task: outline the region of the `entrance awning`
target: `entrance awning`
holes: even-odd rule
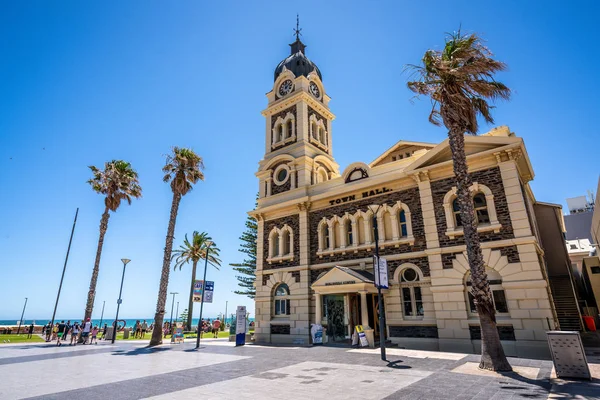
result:
[[[318,294],[350,293],[364,291],[371,293],[376,293],[377,291],[374,285],[374,275],[368,271],[349,268],[347,267],[335,266],[329,271],[312,284],[311,288]]]

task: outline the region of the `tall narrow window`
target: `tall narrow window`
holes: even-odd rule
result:
[[[424,310],[422,296],[422,288],[414,283],[419,281],[419,276],[415,270],[411,268],[407,268],[400,274],[400,281],[402,293],[403,313],[404,317],[409,317],[420,318],[424,316]]]
[[[462,221],[460,213],[460,207],[458,202],[458,198],[455,198],[452,203],[453,211],[455,222],[455,227],[461,227],[462,225]]]
[[[325,224],[324,231],[324,237],[325,249],[329,249],[330,247],[330,242],[329,227],[326,225]]]
[[[401,210],[399,214],[399,218],[400,236],[405,238],[408,234],[406,216],[405,210]]]
[[[290,305],[289,294],[290,296],[289,288],[286,284],[282,283],[276,289],[274,296],[274,315],[278,316],[283,315],[290,315]]]
[[[279,235],[277,233],[272,236],[273,244],[273,257],[278,257],[280,254]]]
[[[278,141],[280,141],[284,139],[285,137],[285,127],[283,123],[279,125],[279,137]]]
[[[346,245],[348,246],[352,246],[353,242],[353,237],[352,224],[350,220],[347,220],[345,223],[346,239]]]
[[[477,224],[489,224],[490,220],[488,212],[486,198],[483,193],[477,193],[473,199],[475,213],[477,220]]]
[[[500,276],[496,271],[486,268],[486,272],[488,276],[488,280],[492,294],[492,302],[497,314],[505,314],[505,315],[509,313],[508,306],[504,290],[502,286],[502,280]],[[474,297],[471,293],[471,286],[472,286],[470,273],[466,282],[467,296],[470,314],[477,314]]]
[[[289,231],[287,230],[286,229],[283,233],[283,250],[282,255],[287,255],[290,253],[291,247],[291,236]]]
[[[287,133],[286,138],[288,138],[292,136],[293,130],[293,122],[292,120],[288,120],[287,125]]]

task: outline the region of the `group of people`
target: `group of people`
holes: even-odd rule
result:
[[[214,319],[211,324],[210,318],[202,321],[202,327],[201,336],[202,338],[204,333],[208,334],[212,332],[213,338],[218,338],[218,333],[220,329],[221,325],[221,320],[219,319]]]
[[[46,336],[46,342],[50,342],[56,340],[57,346],[61,346],[63,342],[66,342],[69,335],[70,335],[70,340],[69,345],[77,345],[80,339],[85,344],[97,344],[97,340],[99,329],[97,325],[93,326],[89,318],[84,321],[78,322],[71,324],[70,320],[65,323],[64,319],[61,323],[57,323],[53,326],[49,323],[43,328]],[[31,333],[33,330],[33,324],[30,328]]]
[[[146,337],[145,336],[149,328],[147,323],[145,319],[142,324],[141,322],[140,324],[140,320],[137,320],[135,325],[134,328],[134,333],[133,337],[142,339]],[[153,326],[149,329],[152,330]]]

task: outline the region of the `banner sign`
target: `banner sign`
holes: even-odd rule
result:
[[[236,346],[241,346],[245,345],[246,327],[246,306],[238,306],[236,312]]]
[[[357,325],[356,328],[356,332],[357,332],[361,347],[365,347],[369,345],[368,341],[362,325]]]
[[[377,257],[374,257],[374,268],[375,282],[375,286],[382,289],[388,289],[389,287],[387,259],[379,257],[379,262],[377,262]]]
[[[193,295],[193,302],[201,302],[202,300],[203,284],[203,280],[195,280],[194,282]]]
[[[213,299],[214,287],[214,282],[212,281],[206,281],[204,291],[204,300],[202,300],[206,303],[212,303]]]

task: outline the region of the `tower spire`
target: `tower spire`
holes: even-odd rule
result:
[[[296,37],[296,39],[294,43],[290,44],[291,48],[291,54],[295,54],[299,52],[303,53],[304,55],[305,51],[305,46],[300,39],[302,29],[300,28],[299,27],[299,14],[297,14],[296,28],[294,29],[293,30]]]
[[[294,33],[296,36],[296,41],[300,41],[300,38],[298,38],[302,35],[301,32],[302,29],[299,28],[299,14],[297,14],[297,19],[296,28],[294,29]]]

